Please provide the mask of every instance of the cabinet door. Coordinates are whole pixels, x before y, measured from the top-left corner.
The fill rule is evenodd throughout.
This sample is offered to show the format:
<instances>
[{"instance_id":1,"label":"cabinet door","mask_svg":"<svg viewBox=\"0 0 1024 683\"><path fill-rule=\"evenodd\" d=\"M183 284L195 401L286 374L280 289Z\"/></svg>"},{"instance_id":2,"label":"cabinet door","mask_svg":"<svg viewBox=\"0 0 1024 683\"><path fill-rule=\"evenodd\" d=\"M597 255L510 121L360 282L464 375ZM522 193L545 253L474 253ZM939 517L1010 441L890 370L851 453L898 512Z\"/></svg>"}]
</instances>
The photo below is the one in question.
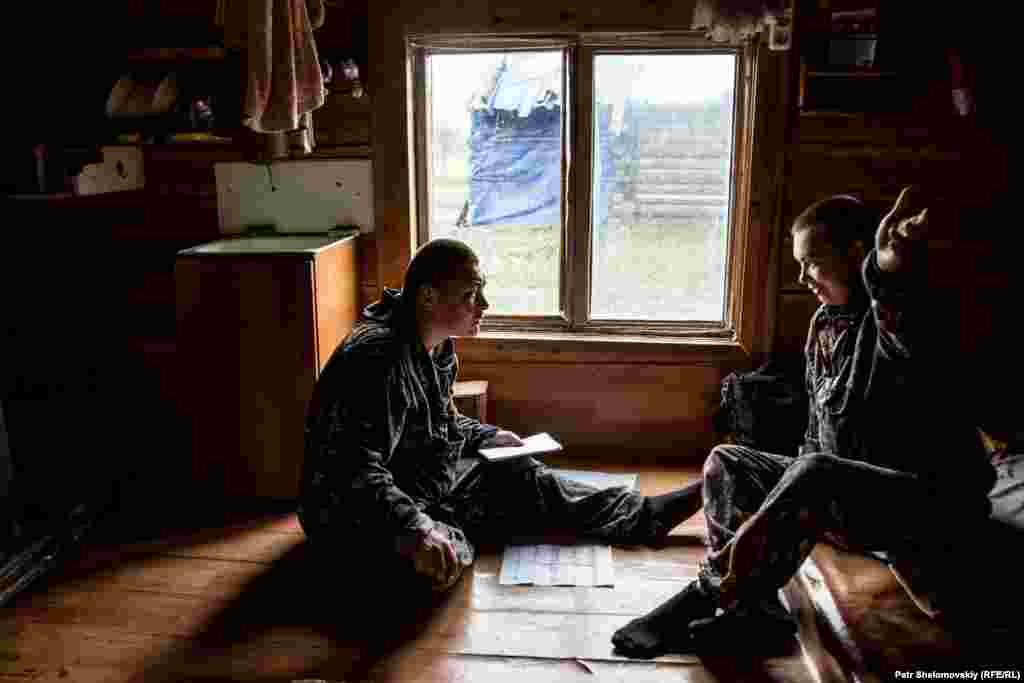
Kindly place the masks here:
<instances>
[{"instance_id":1,"label":"cabinet door","mask_svg":"<svg viewBox=\"0 0 1024 683\"><path fill-rule=\"evenodd\" d=\"M316 357L312 261L304 257L221 257L179 258L176 268L179 343L182 356L183 397L191 417L193 477L204 487L229 495L248 497L293 498L298 494L303 454L303 425L316 374Z\"/></svg>"},{"instance_id":2,"label":"cabinet door","mask_svg":"<svg viewBox=\"0 0 1024 683\"><path fill-rule=\"evenodd\" d=\"M316 368L317 377L329 359L331 355L351 330L359 315L359 299L356 254L356 238L351 238L317 254L314 267L314 282L316 302L317 361Z\"/></svg>"}]
</instances>

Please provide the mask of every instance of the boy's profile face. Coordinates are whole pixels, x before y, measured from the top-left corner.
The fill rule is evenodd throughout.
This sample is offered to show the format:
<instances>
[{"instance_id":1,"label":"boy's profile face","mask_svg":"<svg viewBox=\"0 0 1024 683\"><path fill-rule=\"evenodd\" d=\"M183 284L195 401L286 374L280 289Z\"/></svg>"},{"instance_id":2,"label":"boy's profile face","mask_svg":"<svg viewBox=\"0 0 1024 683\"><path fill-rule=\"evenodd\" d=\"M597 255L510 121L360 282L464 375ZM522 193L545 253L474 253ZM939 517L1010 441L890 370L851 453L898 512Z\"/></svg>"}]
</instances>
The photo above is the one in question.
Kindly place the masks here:
<instances>
[{"instance_id":1,"label":"boy's profile face","mask_svg":"<svg viewBox=\"0 0 1024 683\"><path fill-rule=\"evenodd\" d=\"M853 247L844 254L827 239L827 231L816 227L794 230L793 237L793 255L800 267L798 282L808 287L822 304L843 305L849 302L851 293L850 287L852 279L859 270L858 266L864 255L862 245Z\"/></svg>"},{"instance_id":2,"label":"boy's profile face","mask_svg":"<svg viewBox=\"0 0 1024 683\"><path fill-rule=\"evenodd\" d=\"M438 300L433 309L435 323L450 336L474 336L479 333L482 316L489 305L483 293L485 279L476 261L470 261L458 266L452 273L451 278L444 283L440 289Z\"/></svg>"}]
</instances>

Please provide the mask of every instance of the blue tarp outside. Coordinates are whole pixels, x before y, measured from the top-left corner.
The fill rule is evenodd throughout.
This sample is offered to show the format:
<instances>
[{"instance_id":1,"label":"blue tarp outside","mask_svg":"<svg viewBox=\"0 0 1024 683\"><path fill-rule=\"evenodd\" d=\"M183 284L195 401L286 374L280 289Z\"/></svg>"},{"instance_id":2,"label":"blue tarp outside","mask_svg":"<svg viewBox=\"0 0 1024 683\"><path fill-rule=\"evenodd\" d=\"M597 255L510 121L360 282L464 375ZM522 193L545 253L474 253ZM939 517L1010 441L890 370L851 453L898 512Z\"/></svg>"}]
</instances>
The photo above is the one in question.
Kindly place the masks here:
<instances>
[{"instance_id":1,"label":"blue tarp outside","mask_svg":"<svg viewBox=\"0 0 1024 683\"><path fill-rule=\"evenodd\" d=\"M516 110L494 109L473 111L470 141L470 208L467 221L471 225L508 224L524 225L559 224L561 220L560 199L562 192L561 157L561 114L560 105L535 107L527 116L519 116ZM599 191L596 200L594 223L601 226L607 216L607 193L615 179L615 164L609 149L610 134L607 109L599 118L601 164L596 170L600 175Z\"/></svg>"}]
</instances>

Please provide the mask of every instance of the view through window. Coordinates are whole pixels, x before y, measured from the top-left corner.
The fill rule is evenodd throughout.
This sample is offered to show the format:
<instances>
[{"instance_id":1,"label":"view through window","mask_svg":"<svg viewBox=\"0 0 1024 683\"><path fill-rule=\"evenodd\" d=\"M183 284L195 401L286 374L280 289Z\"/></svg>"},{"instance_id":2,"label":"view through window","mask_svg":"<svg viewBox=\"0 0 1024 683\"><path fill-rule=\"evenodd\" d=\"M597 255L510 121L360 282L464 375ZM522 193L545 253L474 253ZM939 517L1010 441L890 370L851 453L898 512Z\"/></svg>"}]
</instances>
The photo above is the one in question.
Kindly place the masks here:
<instances>
[{"instance_id":1,"label":"view through window","mask_svg":"<svg viewBox=\"0 0 1024 683\"><path fill-rule=\"evenodd\" d=\"M564 101L564 56L561 49L499 52L427 53L429 238L452 237L469 243L478 254L487 277L491 314L556 315L563 312L560 291L590 286L590 319L633 321L718 321L724 318L730 196L732 179L736 55L730 53L602 51L592 54L592 126L589 151L570 139L574 159L591 160L590 196L576 199L590 208L587 226L565 225L567 240L589 240L590 256L591 270L570 277L562 264L565 170L563 162Z\"/></svg>"}]
</instances>

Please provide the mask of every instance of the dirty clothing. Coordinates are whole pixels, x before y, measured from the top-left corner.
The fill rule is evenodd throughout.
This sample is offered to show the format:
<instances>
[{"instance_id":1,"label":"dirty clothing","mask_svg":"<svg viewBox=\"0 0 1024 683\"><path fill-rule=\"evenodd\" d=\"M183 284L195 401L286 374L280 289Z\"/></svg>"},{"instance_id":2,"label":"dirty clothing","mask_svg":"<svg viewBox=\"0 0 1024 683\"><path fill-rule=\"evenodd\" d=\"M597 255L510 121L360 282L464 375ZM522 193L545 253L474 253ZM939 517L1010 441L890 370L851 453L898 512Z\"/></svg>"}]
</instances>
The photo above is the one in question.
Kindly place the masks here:
<instances>
[{"instance_id":1,"label":"dirty clothing","mask_svg":"<svg viewBox=\"0 0 1024 683\"><path fill-rule=\"evenodd\" d=\"M930 293L910 274L881 272L873 249L865 259L862 270L866 293L855 288L857 295L845 306L822 305L812 319L805 349L807 392L810 398L807 432L800 453L823 452L917 475L936 489L955 483L962 499L987 510L987 493L995 482L993 470L984 453L975 425L964 419L964 405L950 395L950 364L957 360L938 357L933 353L944 322L924 319L931 314L924 304Z\"/></svg>"},{"instance_id":2,"label":"dirty clothing","mask_svg":"<svg viewBox=\"0 0 1024 683\"><path fill-rule=\"evenodd\" d=\"M388 289L382 300L366 307L361 321L332 357L318 381L307 422L304 471L299 514L304 531L313 539L354 538L387 553L397 539L434 527L436 522L464 531L470 544L550 531L561 531L603 538L615 542L646 542L662 532L641 495L624 487L602 490L562 479L537 462L525 468L486 464L476 454L477 447L498 429L458 413L451 398L459 367L452 339L445 340L433 355L426 350L404 314L400 292Z\"/></svg>"},{"instance_id":3,"label":"dirty clothing","mask_svg":"<svg viewBox=\"0 0 1024 683\"><path fill-rule=\"evenodd\" d=\"M925 367L921 345L927 343L914 316L915 288L907 276L881 272L872 249L861 269L866 289L844 306L821 305L812 320L806 347L806 378L810 409L805 442L796 458L770 454L738 445L715 447L705 464L704 496L710 551L700 573L701 585L714 593L731 567L738 597L756 599L785 585L817 541L827 541L845 548L921 558L938 556L949 549L946 541L985 521L991 509L987 496L996 478L975 429L957 416L948 395L941 392L942 376ZM739 544L734 538L746 521Z\"/></svg>"},{"instance_id":4,"label":"dirty clothing","mask_svg":"<svg viewBox=\"0 0 1024 683\"><path fill-rule=\"evenodd\" d=\"M702 584L714 591L730 568L740 577L741 595L753 599L772 594L792 577L817 542L827 542L849 551L872 554L886 562L893 555L933 559L953 553L952 543L957 534L949 529L965 522L953 495L940 496L917 476L823 453L808 453L794 458L766 453L740 445L717 446L705 464L705 505L710 551L701 571ZM742 524L746 521L742 556L733 554L731 542Z\"/></svg>"}]
</instances>

